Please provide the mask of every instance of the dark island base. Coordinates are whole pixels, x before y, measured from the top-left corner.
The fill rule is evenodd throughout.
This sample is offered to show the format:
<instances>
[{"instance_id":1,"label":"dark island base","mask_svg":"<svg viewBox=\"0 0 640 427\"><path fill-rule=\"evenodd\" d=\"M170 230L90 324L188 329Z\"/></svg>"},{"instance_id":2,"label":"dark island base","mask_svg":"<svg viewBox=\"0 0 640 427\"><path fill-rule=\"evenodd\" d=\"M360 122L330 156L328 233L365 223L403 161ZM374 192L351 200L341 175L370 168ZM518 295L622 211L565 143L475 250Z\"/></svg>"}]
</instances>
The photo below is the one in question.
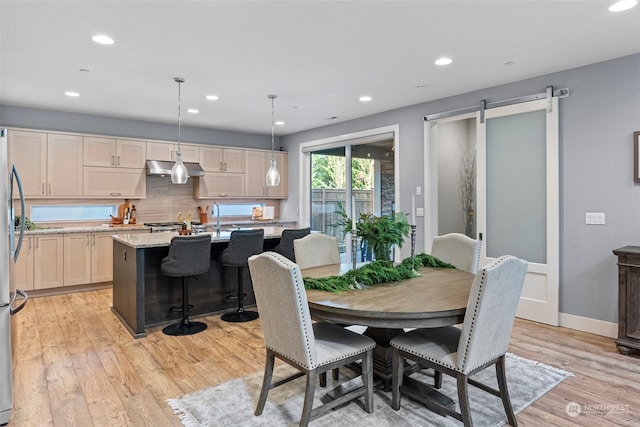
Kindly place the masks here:
<instances>
[{"instance_id":1,"label":"dark island base","mask_svg":"<svg viewBox=\"0 0 640 427\"><path fill-rule=\"evenodd\" d=\"M174 322L179 322L182 318L181 312L172 311L171 307L180 306L182 302L182 279L162 275L160 271L161 260L168 255L168 247L156 247L136 249L114 240L113 265L114 272L113 283L113 305L112 310L132 335L136 338L146 336L146 328L159 326ZM227 247L228 242L213 242L211 248L211 267L207 273L189 278L189 303L194 306L189 311L189 317L194 318L224 312L237 312L237 301L226 297L237 292L237 269L224 270L217 260L223 249ZM243 269L245 299L244 304L248 307L255 306L255 299L248 269ZM272 250L279 242L279 238L265 239L264 250Z\"/></svg>"}]
</instances>

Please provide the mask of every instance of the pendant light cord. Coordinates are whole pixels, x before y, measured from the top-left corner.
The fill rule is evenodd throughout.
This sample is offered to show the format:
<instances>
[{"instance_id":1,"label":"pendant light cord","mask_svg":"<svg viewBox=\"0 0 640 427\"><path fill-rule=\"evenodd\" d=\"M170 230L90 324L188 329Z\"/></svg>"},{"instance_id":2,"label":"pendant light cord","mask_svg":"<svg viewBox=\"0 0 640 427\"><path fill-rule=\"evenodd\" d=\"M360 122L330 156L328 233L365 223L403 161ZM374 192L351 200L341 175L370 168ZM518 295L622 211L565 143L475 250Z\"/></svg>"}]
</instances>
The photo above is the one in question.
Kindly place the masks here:
<instances>
[{"instance_id":1,"label":"pendant light cord","mask_svg":"<svg viewBox=\"0 0 640 427\"><path fill-rule=\"evenodd\" d=\"M275 119L274 112L274 102L275 96L271 95L272 111L271 129L272 149L272 161L274 158L274 151L275 147L274 142L274 123Z\"/></svg>"},{"instance_id":2,"label":"pendant light cord","mask_svg":"<svg viewBox=\"0 0 640 427\"><path fill-rule=\"evenodd\" d=\"M180 77L175 77L174 79L178 84L178 154L182 155L181 154L181 85L184 81L184 79Z\"/></svg>"}]
</instances>

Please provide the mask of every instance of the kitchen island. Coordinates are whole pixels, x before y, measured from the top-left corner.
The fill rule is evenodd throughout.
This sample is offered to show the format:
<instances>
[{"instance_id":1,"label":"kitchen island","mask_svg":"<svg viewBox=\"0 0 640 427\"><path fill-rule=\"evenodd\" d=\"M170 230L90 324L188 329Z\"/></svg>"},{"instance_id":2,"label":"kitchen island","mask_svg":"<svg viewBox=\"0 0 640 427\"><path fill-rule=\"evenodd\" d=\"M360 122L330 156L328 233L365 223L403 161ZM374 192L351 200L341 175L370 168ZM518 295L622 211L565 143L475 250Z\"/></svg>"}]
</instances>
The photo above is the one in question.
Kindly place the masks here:
<instances>
[{"instance_id":1,"label":"kitchen island","mask_svg":"<svg viewBox=\"0 0 640 427\"><path fill-rule=\"evenodd\" d=\"M160 264L162 259L167 256L171 239L179 234L175 232L164 233L122 234L113 237L113 303L112 310L131 334L136 338L146 336L146 328L163 325L179 320L182 316L181 312L171 311L171 307L180 306L182 299L181 279L165 276L160 272ZM199 233L211 235L211 267L207 273L189 279L189 300L193 307L189 311L190 318L232 310L237 307L237 301L226 297L237 292L237 275L235 271L225 274L218 260L220 253L227 247L231 232L227 231L218 235L214 233ZM283 227L263 227L265 232L264 241L264 250L272 250L279 242ZM255 304L255 300L249 274L245 268L245 306Z\"/></svg>"}]
</instances>

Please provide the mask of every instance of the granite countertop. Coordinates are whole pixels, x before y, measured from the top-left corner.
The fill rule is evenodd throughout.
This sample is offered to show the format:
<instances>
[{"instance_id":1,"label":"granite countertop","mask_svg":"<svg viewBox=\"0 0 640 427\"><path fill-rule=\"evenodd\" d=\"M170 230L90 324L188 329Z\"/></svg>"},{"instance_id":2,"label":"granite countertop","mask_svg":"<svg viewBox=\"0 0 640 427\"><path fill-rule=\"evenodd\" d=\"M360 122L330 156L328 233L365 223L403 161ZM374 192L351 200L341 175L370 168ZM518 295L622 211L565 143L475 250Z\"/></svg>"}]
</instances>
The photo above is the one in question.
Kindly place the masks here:
<instances>
[{"instance_id":1,"label":"granite countertop","mask_svg":"<svg viewBox=\"0 0 640 427\"><path fill-rule=\"evenodd\" d=\"M71 226L69 227L44 227L33 230L25 230L25 235L56 234L85 233L104 232L108 232L116 234L122 234L128 231L150 231L151 228L142 224L128 225L117 225L105 224L103 225ZM296 221L277 220L272 220L259 221L255 220L248 220L228 222L221 222L222 229L238 226L264 227L273 226L287 226L296 227ZM212 227L216 224L210 222L208 227Z\"/></svg>"},{"instance_id":2,"label":"granite countertop","mask_svg":"<svg viewBox=\"0 0 640 427\"><path fill-rule=\"evenodd\" d=\"M150 232L150 228L141 224L131 225L113 226L108 224L105 226L87 226L65 227L44 227L33 230L25 230L25 235L54 234L83 233L103 232L120 233L126 231L145 230Z\"/></svg>"},{"instance_id":3,"label":"granite countertop","mask_svg":"<svg viewBox=\"0 0 640 427\"><path fill-rule=\"evenodd\" d=\"M159 233L148 233L128 234L124 233L112 236L114 240L136 249L142 248L159 247L169 246L172 238L179 235L177 232L161 232ZM279 238L284 228L275 226L262 227L265 233L264 238ZM212 242L227 242L230 238L231 231L222 231L219 237L215 233L207 232L198 233L198 235L206 234L211 236Z\"/></svg>"}]
</instances>

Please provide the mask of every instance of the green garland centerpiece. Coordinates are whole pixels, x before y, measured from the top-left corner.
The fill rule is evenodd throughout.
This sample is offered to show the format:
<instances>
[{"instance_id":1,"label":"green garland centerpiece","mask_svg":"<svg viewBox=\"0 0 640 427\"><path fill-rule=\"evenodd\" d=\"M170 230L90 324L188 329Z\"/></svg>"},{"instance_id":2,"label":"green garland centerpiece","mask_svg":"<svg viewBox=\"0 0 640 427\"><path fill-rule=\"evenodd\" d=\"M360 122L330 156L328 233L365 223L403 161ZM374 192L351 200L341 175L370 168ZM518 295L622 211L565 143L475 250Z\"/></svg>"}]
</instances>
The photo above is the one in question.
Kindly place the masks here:
<instances>
[{"instance_id":1,"label":"green garland centerpiece","mask_svg":"<svg viewBox=\"0 0 640 427\"><path fill-rule=\"evenodd\" d=\"M356 270L351 270L341 276L331 276L320 278L304 278L305 289L316 289L326 291L338 292L353 289L356 275L358 283L365 286L373 286L382 283L394 282L415 277L410 256L394 267L392 262L388 260L377 260L362 266ZM446 263L431 255L423 253L415 255L414 259L417 265L421 265L426 267L445 268L455 268L453 265Z\"/></svg>"},{"instance_id":2,"label":"green garland centerpiece","mask_svg":"<svg viewBox=\"0 0 640 427\"><path fill-rule=\"evenodd\" d=\"M367 241L369 246L372 250L376 260L390 260L391 246L396 245L401 248L405 238L409 235L410 226L404 213L395 213L391 215L376 216L371 213L361 213L359 217L356 221L356 235ZM345 235L352 229L352 219L348 217L341 202L338 202L338 209L336 212L341 218L338 223L344 226L343 231Z\"/></svg>"}]
</instances>

